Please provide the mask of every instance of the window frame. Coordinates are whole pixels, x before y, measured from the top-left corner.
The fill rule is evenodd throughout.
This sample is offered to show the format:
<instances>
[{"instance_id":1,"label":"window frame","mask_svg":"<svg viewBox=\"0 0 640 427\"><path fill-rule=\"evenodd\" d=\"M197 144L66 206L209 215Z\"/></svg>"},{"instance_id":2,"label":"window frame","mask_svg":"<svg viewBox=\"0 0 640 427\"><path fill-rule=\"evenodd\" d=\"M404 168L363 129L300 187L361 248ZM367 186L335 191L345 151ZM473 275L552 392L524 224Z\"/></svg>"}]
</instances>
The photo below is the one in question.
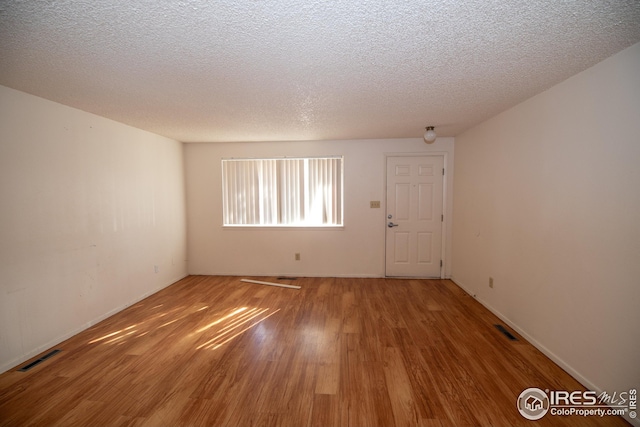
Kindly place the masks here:
<instances>
[{"instance_id":1,"label":"window frame","mask_svg":"<svg viewBox=\"0 0 640 427\"><path fill-rule=\"evenodd\" d=\"M258 157L223 157L220 162L221 172L221 198L222 220L222 228L226 230L268 229L289 230L299 229L312 230L340 230L344 229L345 223L344 193L345 181L345 160L343 155L324 155L322 156L280 156ZM225 223L226 199L225 194L226 192L225 161L260 161L271 160L275 161L298 160L312 160L314 159L340 159L340 185L339 189L340 195L340 216L341 222L338 224L321 224L313 223L309 224L301 223L279 224L229 224ZM281 215L280 208L281 200L278 204L278 215ZM278 178L276 186L280 187L280 181Z\"/></svg>"}]
</instances>

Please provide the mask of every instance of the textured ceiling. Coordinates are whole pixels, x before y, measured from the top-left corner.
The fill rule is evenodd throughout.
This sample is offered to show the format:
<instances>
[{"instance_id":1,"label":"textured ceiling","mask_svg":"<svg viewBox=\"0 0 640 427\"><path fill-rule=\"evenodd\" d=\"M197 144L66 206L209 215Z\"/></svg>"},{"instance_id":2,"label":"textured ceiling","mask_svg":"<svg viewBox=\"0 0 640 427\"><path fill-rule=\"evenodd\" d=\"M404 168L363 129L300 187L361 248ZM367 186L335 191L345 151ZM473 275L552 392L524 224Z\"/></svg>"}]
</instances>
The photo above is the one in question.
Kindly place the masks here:
<instances>
[{"instance_id":1,"label":"textured ceiling","mask_svg":"<svg viewBox=\"0 0 640 427\"><path fill-rule=\"evenodd\" d=\"M159 0L74 0L36 1L0 0L0 84L186 142L206 141L305 140L419 137L427 125L435 125L440 136L452 136L640 41L640 0L373 0L349 1L291 0L263 1Z\"/></svg>"}]
</instances>

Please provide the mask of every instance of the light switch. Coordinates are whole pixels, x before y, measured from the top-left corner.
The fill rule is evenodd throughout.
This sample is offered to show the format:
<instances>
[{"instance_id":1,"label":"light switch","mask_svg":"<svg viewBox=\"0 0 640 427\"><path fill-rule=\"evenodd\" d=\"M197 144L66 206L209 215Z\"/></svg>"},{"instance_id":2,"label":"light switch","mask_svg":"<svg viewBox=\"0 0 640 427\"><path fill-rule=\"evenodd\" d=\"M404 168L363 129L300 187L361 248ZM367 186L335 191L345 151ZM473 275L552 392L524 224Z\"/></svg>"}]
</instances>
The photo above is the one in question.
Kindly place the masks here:
<instances>
[{"instance_id":1,"label":"light switch","mask_svg":"<svg viewBox=\"0 0 640 427\"><path fill-rule=\"evenodd\" d=\"M379 201L370 201L370 208L380 208L381 206L381 202Z\"/></svg>"}]
</instances>

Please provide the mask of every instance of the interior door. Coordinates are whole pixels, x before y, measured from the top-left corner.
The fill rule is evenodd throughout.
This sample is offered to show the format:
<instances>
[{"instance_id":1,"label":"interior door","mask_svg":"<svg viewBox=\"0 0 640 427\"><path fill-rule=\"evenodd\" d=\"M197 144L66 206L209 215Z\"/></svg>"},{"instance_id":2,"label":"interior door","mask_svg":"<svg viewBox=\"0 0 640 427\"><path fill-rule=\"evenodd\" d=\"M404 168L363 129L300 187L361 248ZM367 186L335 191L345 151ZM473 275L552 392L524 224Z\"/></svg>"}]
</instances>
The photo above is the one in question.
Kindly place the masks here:
<instances>
[{"instance_id":1,"label":"interior door","mask_svg":"<svg viewBox=\"0 0 640 427\"><path fill-rule=\"evenodd\" d=\"M443 209L444 156L426 156L387 157L386 234L386 275L393 277L424 277L441 278Z\"/></svg>"}]
</instances>

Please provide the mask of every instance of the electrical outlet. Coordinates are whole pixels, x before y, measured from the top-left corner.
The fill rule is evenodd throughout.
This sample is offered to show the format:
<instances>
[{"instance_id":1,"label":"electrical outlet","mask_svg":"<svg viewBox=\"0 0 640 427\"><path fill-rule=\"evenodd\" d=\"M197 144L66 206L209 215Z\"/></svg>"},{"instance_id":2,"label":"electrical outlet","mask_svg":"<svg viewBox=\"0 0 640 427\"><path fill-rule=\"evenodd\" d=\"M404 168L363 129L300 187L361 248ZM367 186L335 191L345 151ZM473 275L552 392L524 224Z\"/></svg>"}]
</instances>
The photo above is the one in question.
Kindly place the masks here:
<instances>
[{"instance_id":1,"label":"electrical outlet","mask_svg":"<svg viewBox=\"0 0 640 427\"><path fill-rule=\"evenodd\" d=\"M380 208L381 206L381 202L379 201L370 201L370 208Z\"/></svg>"},{"instance_id":2,"label":"electrical outlet","mask_svg":"<svg viewBox=\"0 0 640 427\"><path fill-rule=\"evenodd\" d=\"M295 253L295 259L296 261L300 261L301 257L300 253Z\"/></svg>"},{"instance_id":3,"label":"electrical outlet","mask_svg":"<svg viewBox=\"0 0 640 427\"><path fill-rule=\"evenodd\" d=\"M155 273L159 273L159 267L158 265L154 265L154 271Z\"/></svg>"},{"instance_id":4,"label":"electrical outlet","mask_svg":"<svg viewBox=\"0 0 640 427\"><path fill-rule=\"evenodd\" d=\"M490 288L494 288L494 279L491 277L489 277L489 286Z\"/></svg>"}]
</instances>

